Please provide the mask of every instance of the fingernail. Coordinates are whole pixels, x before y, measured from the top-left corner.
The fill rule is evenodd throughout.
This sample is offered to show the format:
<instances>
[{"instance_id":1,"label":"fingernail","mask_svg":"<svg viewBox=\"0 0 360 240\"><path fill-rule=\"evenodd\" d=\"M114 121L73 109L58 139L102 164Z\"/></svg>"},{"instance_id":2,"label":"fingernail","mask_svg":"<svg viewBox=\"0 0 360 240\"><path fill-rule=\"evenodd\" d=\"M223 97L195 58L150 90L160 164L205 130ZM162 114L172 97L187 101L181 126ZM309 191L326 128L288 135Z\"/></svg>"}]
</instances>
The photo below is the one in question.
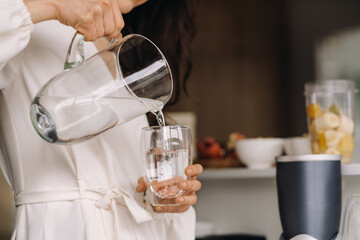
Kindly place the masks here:
<instances>
[{"instance_id":1,"label":"fingernail","mask_svg":"<svg viewBox=\"0 0 360 240\"><path fill-rule=\"evenodd\" d=\"M187 171L188 174L191 174L193 172L191 168L190 167Z\"/></svg>"},{"instance_id":2,"label":"fingernail","mask_svg":"<svg viewBox=\"0 0 360 240\"><path fill-rule=\"evenodd\" d=\"M156 210L158 211L162 211L164 209L161 207L157 207Z\"/></svg>"},{"instance_id":3,"label":"fingernail","mask_svg":"<svg viewBox=\"0 0 360 240\"><path fill-rule=\"evenodd\" d=\"M184 198L182 197L180 197L179 200L179 202L184 202Z\"/></svg>"},{"instance_id":4,"label":"fingernail","mask_svg":"<svg viewBox=\"0 0 360 240\"><path fill-rule=\"evenodd\" d=\"M186 187L187 183L186 185L186 182L183 182L181 185L181 187Z\"/></svg>"}]
</instances>

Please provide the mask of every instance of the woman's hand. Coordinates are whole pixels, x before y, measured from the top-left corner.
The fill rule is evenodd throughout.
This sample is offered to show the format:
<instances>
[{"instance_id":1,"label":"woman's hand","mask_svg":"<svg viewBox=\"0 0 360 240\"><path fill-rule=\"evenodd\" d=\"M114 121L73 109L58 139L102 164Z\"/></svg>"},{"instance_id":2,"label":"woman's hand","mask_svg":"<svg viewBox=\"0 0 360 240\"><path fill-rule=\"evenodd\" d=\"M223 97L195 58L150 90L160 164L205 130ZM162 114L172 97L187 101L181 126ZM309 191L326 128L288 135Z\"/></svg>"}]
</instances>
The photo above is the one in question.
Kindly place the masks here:
<instances>
[{"instance_id":1,"label":"woman's hand","mask_svg":"<svg viewBox=\"0 0 360 240\"><path fill-rule=\"evenodd\" d=\"M85 41L93 41L100 37L104 36L115 37L119 35L121 30L124 26L124 23L117 0L25 0L24 2L30 13L33 23L49 20L57 20L64 24L72 27L85 36Z\"/></svg>"},{"instance_id":2,"label":"woman's hand","mask_svg":"<svg viewBox=\"0 0 360 240\"><path fill-rule=\"evenodd\" d=\"M190 206L196 204L197 200L197 196L195 192L199 191L201 188L201 181L196 180L196 176L202 173L203 169L200 164L189 165L185 170L185 174L192 178L189 180L185 180L179 181L178 185L179 189L186 191L185 195L178 196L175 201L175 202L179 204L178 206L159 206L153 208L157 212L164 212L179 213L184 212L189 209ZM143 178L138 179L138 185L135 190L140 193L145 191L148 187L145 182Z\"/></svg>"}]
</instances>

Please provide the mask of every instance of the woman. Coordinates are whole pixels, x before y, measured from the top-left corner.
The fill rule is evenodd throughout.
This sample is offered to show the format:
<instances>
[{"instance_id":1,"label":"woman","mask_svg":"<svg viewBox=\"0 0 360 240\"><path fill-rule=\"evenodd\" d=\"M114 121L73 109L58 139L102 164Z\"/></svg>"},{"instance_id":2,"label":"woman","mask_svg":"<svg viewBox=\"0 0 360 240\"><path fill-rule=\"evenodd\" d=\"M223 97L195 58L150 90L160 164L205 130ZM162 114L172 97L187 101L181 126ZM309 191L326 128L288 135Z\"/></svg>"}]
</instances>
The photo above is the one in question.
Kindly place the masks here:
<instances>
[{"instance_id":1,"label":"woman","mask_svg":"<svg viewBox=\"0 0 360 240\"><path fill-rule=\"evenodd\" d=\"M62 71L67 48L76 30L82 33L88 41L93 41L102 36L117 37L124 26L122 13L128 13L135 7L144 3L143 0L42 0L0 0L0 119L0 145L3 158L0 161L0 166L14 193L15 203L17 207L15 227L12 239L24 240L107 239L185 240L194 238L195 213L191 206L196 202L196 191L200 189L200 183L194 178L203 171L200 165L192 165L186 169L186 173L192 180L180 182L179 187L188 191L188 195L177 199L179 206L153 209L144 198L145 185L141 179L137 185L138 177L144 175L144 161L139 154L140 129L148 124L146 117L142 116L110 130L85 142L68 146L55 145L47 143L39 137L32 127L29 116L29 106L36 93L51 77ZM91 55L97 51L93 43L89 42L85 45L85 52ZM157 6L153 1L145 4L143 9ZM176 67L177 58L170 61ZM182 76L178 69L177 76Z\"/></svg>"}]
</instances>

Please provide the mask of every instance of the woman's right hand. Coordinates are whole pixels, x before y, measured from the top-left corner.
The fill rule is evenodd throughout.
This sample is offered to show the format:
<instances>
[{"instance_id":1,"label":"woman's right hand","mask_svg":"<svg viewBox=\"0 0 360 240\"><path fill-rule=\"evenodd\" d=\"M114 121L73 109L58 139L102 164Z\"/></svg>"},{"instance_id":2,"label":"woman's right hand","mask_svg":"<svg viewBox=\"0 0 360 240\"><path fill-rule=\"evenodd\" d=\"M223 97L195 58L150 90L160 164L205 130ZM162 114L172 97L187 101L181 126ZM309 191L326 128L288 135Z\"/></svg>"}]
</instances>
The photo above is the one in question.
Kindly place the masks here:
<instances>
[{"instance_id":1,"label":"woman's right hand","mask_svg":"<svg viewBox=\"0 0 360 240\"><path fill-rule=\"evenodd\" d=\"M30 13L33 23L49 20L57 20L66 25L73 27L80 33L85 36L85 41L93 41L102 36L117 37L124 26L124 23L117 0L25 0L24 2Z\"/></svg>"}]
</instances>

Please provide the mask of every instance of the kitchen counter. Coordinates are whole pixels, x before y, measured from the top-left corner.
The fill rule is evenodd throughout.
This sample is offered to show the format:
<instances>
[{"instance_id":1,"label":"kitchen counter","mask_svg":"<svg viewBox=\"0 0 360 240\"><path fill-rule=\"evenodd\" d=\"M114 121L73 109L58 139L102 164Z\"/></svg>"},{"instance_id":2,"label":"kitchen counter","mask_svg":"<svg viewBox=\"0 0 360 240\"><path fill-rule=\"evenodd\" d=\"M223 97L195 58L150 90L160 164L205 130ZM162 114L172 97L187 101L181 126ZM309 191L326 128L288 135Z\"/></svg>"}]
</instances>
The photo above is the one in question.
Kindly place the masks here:
<instances>
[{"instance_id":1,"label":"kitchen counter","mask_svg":"<svg viewBox=\"0 0 360 240\"><path fill-rule=\"evenodd\" d=\"M239 168L220 168L218 169L205 169L202 175L201 174L198 178L203 181L210 180L233 179L242 179L263 178L275 178L276 174L276 168L265 169L255 170L257 169ZM342 164L342 176L356 176L360 175L360 163L354 163L350 164Z\"/></svg>"}]
</instances>

